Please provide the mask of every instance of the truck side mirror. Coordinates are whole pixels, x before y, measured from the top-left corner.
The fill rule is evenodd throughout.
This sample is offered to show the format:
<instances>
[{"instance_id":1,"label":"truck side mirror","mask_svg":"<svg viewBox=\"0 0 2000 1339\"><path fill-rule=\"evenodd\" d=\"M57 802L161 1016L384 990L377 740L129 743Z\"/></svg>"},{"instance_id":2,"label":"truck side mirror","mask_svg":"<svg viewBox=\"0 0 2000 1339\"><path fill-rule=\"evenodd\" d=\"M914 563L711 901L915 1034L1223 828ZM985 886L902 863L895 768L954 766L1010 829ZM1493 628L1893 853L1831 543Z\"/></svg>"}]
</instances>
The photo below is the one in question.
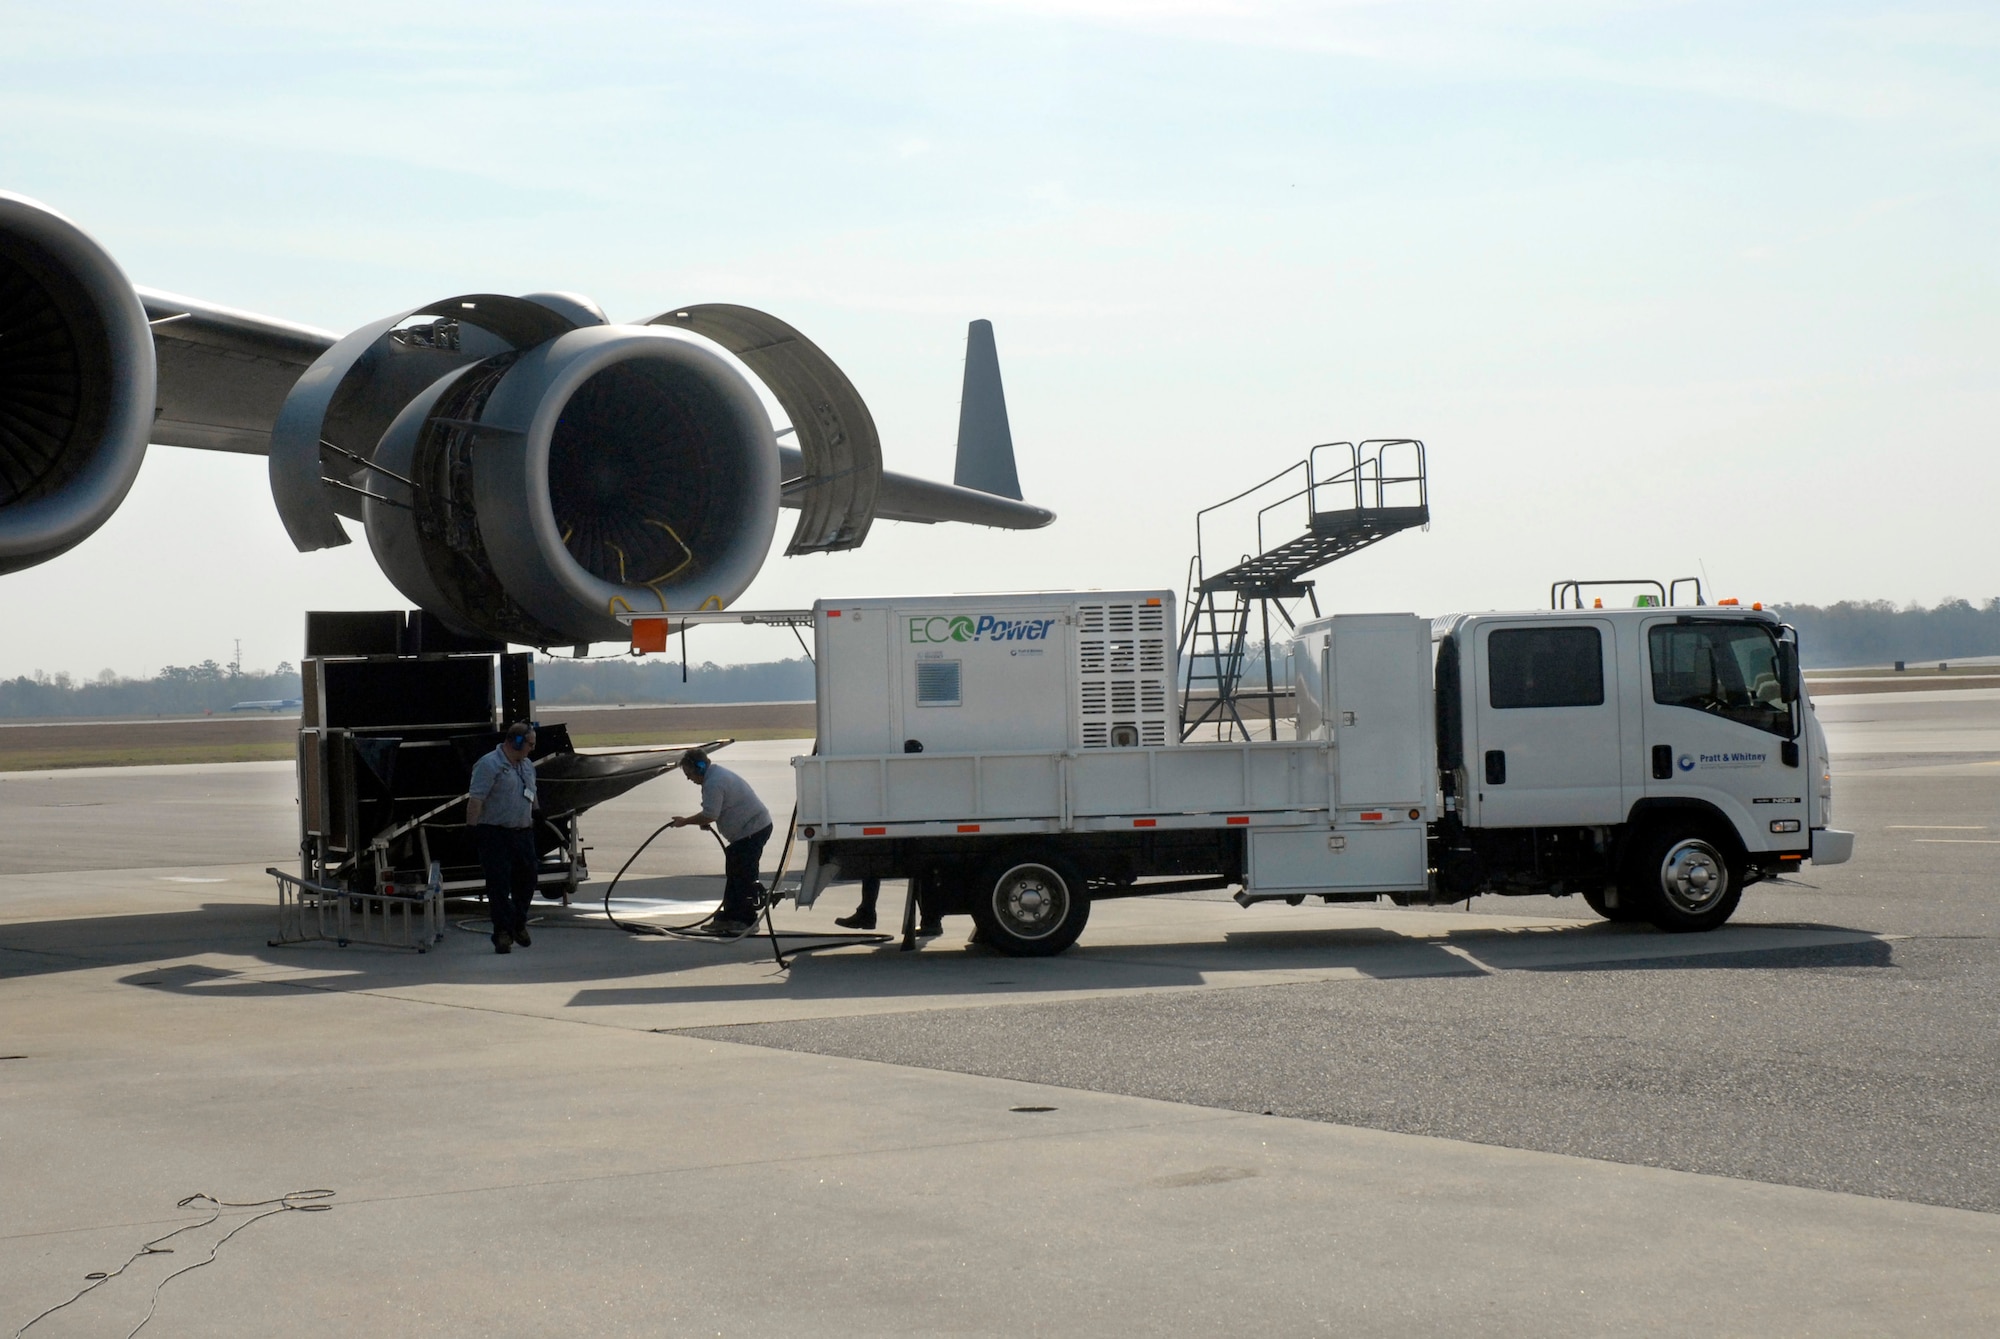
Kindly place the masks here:
<instances>
[{"instance_id":1,"label":"truck side mirror","mask_svg":"<svg viewBox=\"0 0 2000 1339\"><path fill-rule=\"evenodd\" d=\"M1801 696L1798 657L1796 643L1781 640L1777 645L1777 664L1782 700L1787 704L1797 702Z\"/></svg>"}]
</instances>

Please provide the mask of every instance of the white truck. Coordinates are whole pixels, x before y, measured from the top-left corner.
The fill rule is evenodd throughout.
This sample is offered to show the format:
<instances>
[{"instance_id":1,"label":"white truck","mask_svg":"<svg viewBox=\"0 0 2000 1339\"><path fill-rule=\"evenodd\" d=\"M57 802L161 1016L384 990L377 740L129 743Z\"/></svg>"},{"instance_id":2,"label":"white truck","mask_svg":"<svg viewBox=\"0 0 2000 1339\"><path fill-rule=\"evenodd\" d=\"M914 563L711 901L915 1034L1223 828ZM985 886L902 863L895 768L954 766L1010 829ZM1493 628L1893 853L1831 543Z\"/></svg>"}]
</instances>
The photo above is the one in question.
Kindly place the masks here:
<instances>
[{"instance_id":1,"label":"white truck","mask_svg":"<svg viewBox=\"0 0 2000 1339\"><path fill-rule=\"evenodd\" d=\"M1795 638L1770 613L1713 605L1469 614L1427 621L1411 614L1338 614L1298 626L1290 643L1296 738L1264 742L1181 743L1174 597L1164 590L825 601L814 606L819 738L814 755L795 759L803 907L830 884L868 877L911 879L932 914L970 914L992 947L1021 956L1055 954L1077 940L1095 899L1235 887L1237 901L1451 903L1478 894L1580 894L1600 915L1681 931L1714 929L1730 918L1746 885L1800 866L1846 860L1853 835L1832 829L1827 749L1800 680Z\"/></svg>"}]
</instances>

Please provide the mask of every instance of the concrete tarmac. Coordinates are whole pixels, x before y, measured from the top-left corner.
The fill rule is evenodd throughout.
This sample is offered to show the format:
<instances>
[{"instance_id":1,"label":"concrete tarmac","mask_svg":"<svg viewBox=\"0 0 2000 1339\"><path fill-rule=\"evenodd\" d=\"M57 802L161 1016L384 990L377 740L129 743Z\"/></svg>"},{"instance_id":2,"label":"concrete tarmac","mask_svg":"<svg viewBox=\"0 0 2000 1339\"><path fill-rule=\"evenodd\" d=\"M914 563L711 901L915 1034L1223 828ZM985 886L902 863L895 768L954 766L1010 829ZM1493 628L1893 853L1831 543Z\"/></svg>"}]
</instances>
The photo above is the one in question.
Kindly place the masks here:
<instances>
[{"instance_id":1,"label":"concrete tarmac","mask_svg":"<svg viewBox=\"0 0 2000 1339\"><path fill-rule=\"evenodd\" d=\"M1432 1333L1983 1333L2000 1321L1992 908L2000 791L1960 772L1992 760L1944 729L1913 741L1905 721L1844 756L1839 817L1861 833L1855 863L1749 891L1737 923L1711 936L1677 937L1596 923L1573 899L1481 899L1471 910L1258 907L1187 897L1102 904L1077 951L1043 962L968 951L961 926L915 955L870 945L807 955L781 974L760 941L724 946L622 936L593 907L549 908L532 948L494 956L470 906L433 954L264 944L273 920L264 864L285 863L297 838L285 764L25 774L0 778L0 1056L0 1312L17 1327L175 1227L189 1229L27 1333L125 1333L155 1304L149 1335L675 1333ZM692 919L719 888L719 852L702 833L667 832L637 866L624 913ZM666 777L586 819L600 878L694 792ZM742 744L725 757L773 801L789 792L788 746ZM331 1189L330 1213L175 1205L199 1190L236 1203ZM780 925L823 930L851 901L839 890Z\"/></svg>"}]
</instances>

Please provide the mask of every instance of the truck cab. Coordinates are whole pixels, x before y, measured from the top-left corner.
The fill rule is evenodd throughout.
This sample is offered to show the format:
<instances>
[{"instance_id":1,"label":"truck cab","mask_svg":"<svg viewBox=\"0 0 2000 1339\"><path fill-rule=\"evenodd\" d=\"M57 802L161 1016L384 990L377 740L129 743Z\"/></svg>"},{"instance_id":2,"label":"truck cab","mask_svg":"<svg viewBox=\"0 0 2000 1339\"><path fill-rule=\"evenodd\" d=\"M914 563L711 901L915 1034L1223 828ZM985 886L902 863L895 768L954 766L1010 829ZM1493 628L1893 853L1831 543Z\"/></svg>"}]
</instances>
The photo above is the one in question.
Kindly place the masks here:
<instances>
[{"instance_id":1,"label":"truck cab","mask_svg":"<svg viewBox=\"0 0 2000 1339\"><path fill-rule=\"evenodd\" d=\"M1567 609L1449 616L1433 623L1439 776L1444 810L1435 854L1441 885L1458 896L1478 891L1580 893L1602 914L1618 920L1649 919L1667 929L1705 929L1728 920L1745 886L1812 859L1831 864L1847 858L1852 835L1830 830L1831 792L1824 739L1799 673L1796 640L1772 613L1733 606L1668 606L1651 602L1629 609Z\"/></svg>"}]
</instances>

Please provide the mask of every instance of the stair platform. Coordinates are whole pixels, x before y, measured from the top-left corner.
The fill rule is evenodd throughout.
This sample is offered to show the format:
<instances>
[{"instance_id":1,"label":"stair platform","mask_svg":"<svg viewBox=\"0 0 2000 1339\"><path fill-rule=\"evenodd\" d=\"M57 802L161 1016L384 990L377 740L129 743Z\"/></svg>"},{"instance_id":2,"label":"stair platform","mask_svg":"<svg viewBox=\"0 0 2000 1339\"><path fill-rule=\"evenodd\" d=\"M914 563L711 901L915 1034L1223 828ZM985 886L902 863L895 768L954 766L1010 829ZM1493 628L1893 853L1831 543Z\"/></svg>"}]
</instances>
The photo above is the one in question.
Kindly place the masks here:
<instances>
[{"instance_id":1,"label":"stair platform","mask_svg":"<svg viewBox=\"0 0 2000 1339\"><path fill-rule=\"evenodd\" d=\"M1253 598L1303 599L1311 587L1300 577L1400 532L1429 524L1428 505L1333 510L1311 515L1308 532L1202 581L1202 591L1234 591Z\"/></svg>"}]
</instances>

